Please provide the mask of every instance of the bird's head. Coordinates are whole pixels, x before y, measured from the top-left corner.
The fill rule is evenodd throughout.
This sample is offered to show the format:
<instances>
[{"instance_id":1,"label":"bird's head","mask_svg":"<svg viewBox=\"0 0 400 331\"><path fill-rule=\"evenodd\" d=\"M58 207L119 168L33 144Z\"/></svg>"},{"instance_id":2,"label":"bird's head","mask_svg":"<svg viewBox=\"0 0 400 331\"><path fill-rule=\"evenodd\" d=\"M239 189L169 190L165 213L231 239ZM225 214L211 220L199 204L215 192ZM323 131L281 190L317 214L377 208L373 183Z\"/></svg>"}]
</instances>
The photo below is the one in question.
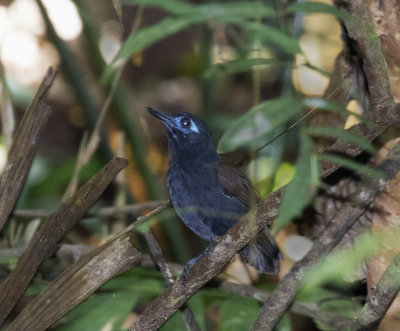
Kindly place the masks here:
<instances>
[{"instance_id":1,"label":"bird's head","mask_svg":"<svg viewBox=\"0 0 400 331\"><path fill-rule=\"evenodd\" d=\"M174 150L183 151L187 153L199 152L206 153L209 151L216 154L208 129L205 123L197 116L191 113L186 112L174 113L167 113L147 107L147 111L152 115L161 120L166 129L170 148L170 153L174 153Z\"/></svg>"}]
</instances>

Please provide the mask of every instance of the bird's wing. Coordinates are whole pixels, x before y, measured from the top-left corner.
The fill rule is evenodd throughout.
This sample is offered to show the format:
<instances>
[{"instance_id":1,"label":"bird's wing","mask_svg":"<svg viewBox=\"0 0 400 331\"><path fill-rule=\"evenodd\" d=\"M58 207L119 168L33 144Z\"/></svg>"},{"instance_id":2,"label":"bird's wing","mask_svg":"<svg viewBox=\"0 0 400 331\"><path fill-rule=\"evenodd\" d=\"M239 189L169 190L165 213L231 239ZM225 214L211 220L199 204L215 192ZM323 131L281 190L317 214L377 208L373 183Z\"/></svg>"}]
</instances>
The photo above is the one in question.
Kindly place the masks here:
<instances>
[{"instance_id":1,"label":"bird's wing","mask_svg":"<svg viewBox=\"0 0 400 331\"><path fill-rule=\"evenodd\" d=\"M260 201L260 198L257 192L243 172L237 168L232 166L227 163L222 162L217 165L217 178L220 184L224 188L224 193L228 195L237 199L249 207Z\"/></svg>"}]
</instances>

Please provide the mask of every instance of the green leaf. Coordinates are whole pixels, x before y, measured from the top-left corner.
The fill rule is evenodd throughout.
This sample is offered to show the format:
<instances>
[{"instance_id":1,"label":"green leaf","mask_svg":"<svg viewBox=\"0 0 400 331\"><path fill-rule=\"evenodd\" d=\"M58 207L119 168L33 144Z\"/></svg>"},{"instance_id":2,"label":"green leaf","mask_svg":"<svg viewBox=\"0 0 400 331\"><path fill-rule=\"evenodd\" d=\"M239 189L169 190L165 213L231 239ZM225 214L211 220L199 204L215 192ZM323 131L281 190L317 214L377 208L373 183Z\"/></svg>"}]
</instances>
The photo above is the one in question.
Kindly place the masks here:
<instances>
[{"instance_id":1,"label":"green leaf","mask_svg":"<svg viewBox=\"0 0 400 331\"><path fill-rule=\"evenodd\" d=\"M176 33L185 29L189 27L194 24L198 23L203 20L201 17L191 16L187 16L183 17L168 17L158 23L142 29L137 34L131 34L122 46L114 61L122 58L126 58L132 56L136 52L140 50L144 49L150 45L166 37Z\"/></svg>"},{"instance_id":2,"label":"green leaf","mask_svg":"<svg viewBox=\"0 0 400 331\"><path fill-rule=\"evenodd\" d=\"M233 299L225 301L222 305L220 312L220 331L244 330L248 330L250 326L254 323L259 313L259 307L258 303L254 300L242 297L238 297Z\"/></svg>"},{"instance_id":3,"label":"green leaf","mask_svg":"<svg viewBox=\"0 0 400 331\"><path fill-rule=\"evenodd\" d=\"M285 225L293 218L300 215L305 207L309 204L311 198L318 183L318 164L316 156L312 152L312 141L303 131L300 136L301 141L300 154L296 164L295 174L293 179L288 185L284 193L280 207L278 220L275 224L277 231Z\"/></svg>"},{"instance_id":4,"label":"green leaf","mask_svg":"<svg viewBox=\"0 0 400 331\"><path fill-rule=\"evenodd\" d=\"M304 106L307 107L316 108L320 108L324 110L328 110L337 113L342 114L346 116L350 116L350 115L354 116L364 123L369 126L373 126L374 124L372 122L368 121L366 117L362 115L349 111L346 107L338 103L337 103L320 98L304 98L303 101Z\"/></svg>"},{"instance_id":5,"label":"green leaf","mask_svg":"<svg viewBox=\"0 0 400 331\"><path fill-rule=\"evenodd\" d=\"M201 15L205 20L229 16L252 17L273 17L277 14L273 9L259 2L237 1L233 1L222 3L214 3L197 5L193 5L187 2L176 0L124 0L122 4L129 5L143 5L149 7L155 7L163 9L170 12L171 14L180 15Z\"/></svg>"},{"instance_id":6,"label":"green leaf","mask_svg":"<svg viewBox=\"0 0 400 331\"><path fill-rule=\"evenodd\" d=\"M158 271L154 271L138 268L130 270L119 276L109 281L101 287L101 291L128 291L142 295L147 296L155 296L161 293L165 286L164 282L161 277L161 275Z\"/></svg>"},{"instance_id":7,"label":"green leaf","mask_svg":"<svg viewBox=\"0 0 400 331\"><path fill-rule=\"evenodd\" d=\"M230 151L242 146L252 144L259 145L261 141L265 141L274 130L300 112L303 106L299 99L282 97L261 103L251 109L233 122L221 138L218 145L218 152L222 153Z\"/></svg>"},{"instance_id":8,"label":"green leaf","mask_svg":"<svg viewBox=\"0 0 400 331\"><path fill-rule=\"evenodd\" d=\"M286 162L283 162L279 167L277 171L276 172L274 180L274 185L272 191L278 190L280 188L286 185L293 179L295 171L295 167L293 165Z\"/></svg>"},{"instance_id":9,"label":"green leaf","mask_svg":"<svg viewBox=\"0 0 400 331\"><path fill-rule=\"evenodd\" d=\"M223 22L225 18L230 18L239 17L243 19L247 17L254 18L270 17L275 16L275 11L259 2L234 1L225 3L216 3L200 5L193 5L177 0L125 0L124 4L136 4L158 7L172 12L175 16L166 18L160 22L145 28L134 34L131 34L123 44L120 50L110 65L108 65L102 75L102 81L109 81L112 75L117 61L131 57L136 52L144 49L162 39L186 29L194 25L202 24L212 19L221 19Z\"/></svg>"},{"instance_id":10,"label":"green leaf","mask_svg":"<svg viewBox=\"0 0 400 331\"><path fill-rule=\"evenodd\" d=\"M176 0L122 0L123 5L142 5L148 7L156 7L167 11L173 14L181 14L192 13L197 10L197 6L191 4L187 2Z\"/></svg>"},{"instance_id":11,"label":"green leaf","mask_svg":"<svg viewBox=\"0 0 400 331\"><path fill-rule=\"evenodd\" d=\"M183 319L180 311L177 311L177 312L173 314L159 330L162 331L185 331L188 329L187 328Z\"/></svg>"},{"instance_id":12,"label":"green leaf","mask_svg":"<svg viewBox=\"0 0 400 331\"><path fill-rule=\"evenodd\" d=\"M377 150L368 140L363 137L358 136L348 130L327 126L320 126L316 127L311 127L306 130L310 135L323 136L338 138L356 144L365 150L372 154L376 154Z\"/></svg>"},{"instance_id":13,"label":"green leaf","mask_svg":"<svg viewBox=\"0 0 400 331\"><path fill-rule=\"evenodd\" d=\"M260 2L252 1L229 1L231 2L220 3L216 3L206 4L198 6L201 13L207 15L208 19L217 18L223 18L231 16L244 17L251 17L258 18L269 17L273 17L277 14L272 8L267 6Z\"/></svg>"},{"instance_id":14,"label":"green leaf","mask_svg":"<svg viewBox=\"0 0 400 331\"><path fill-rule=\"evenodd\" d=\"M102 330L107 323L112 324L113 330L119 330L131 310L132 310L138 299L137 294L126 292L116 292L112 293L93 295L77 306L64 317L67 324L56 329L63 331L88 330Z\"/></svg>"},{"instance_id":15,"label":"green leaf","mask_svg":"<svg viewBox=\"0 0 400 331\"><path fill-rule=\"evenodd\" d=\"M306 63L302 65L304 66L319 73L324 76L330 79L332 78L332 73L329 72L310 63Z\"/></svg>"},{"instance_id":16,"label":"green leaf","mask_svg":"<svg viewBox=\"0 0 400 331\"><path fill-rule=\"evenodd\" d=\"M338 164L346 168L360 173L372 178L385 178L385 174L381 171L364 164L355 161L344 157L328 153L324 153L318 154L318 158L322 160L333 162Z\"/></svg>"},{"instance_id":17,"label":"green leaf","mask_svg":"<svg viewBox=\"0 0 400 331\"><path fill-rule=\"evenodd\" d=\"M350 17L347 13L342 10L338 9L337 7L326 4L325 3L309 1L303 2L296 2L289 6L286 10L289 13L301 12L308 13L322 13L329 14L334 16L338 19L342 21L346 21Z\"/></svg>"},{"instance_id":18,"label":"green leaf","mask_svg":"<svg viewBox=\"0 0 400 331\"><path fill-rule=\"evenodd\" d=\"M301 53L300 47L296 38L287 35L279 30L273 28L260 22L247 22L242 24L243 28L252 32L265 43L274 46L278 47L289 54L296 54Z\"/></svg>"},{"instance_id":19,"label":"green leaf","mask_svg":"<svg viewBox=\"0 0 400 331\"><path fill-rule=\"evenodd\" d=\"M231 73L235 73L244 72L248 71L255 66L261 65L266 66L264 65L269 65L284 66L284 63L275 59L270 59L256 58L254 59L242 59L229 61L224 63L215 65L208 68L203 74L203 78L212 78L222 72Z\"/></svg>"}]
</instances>

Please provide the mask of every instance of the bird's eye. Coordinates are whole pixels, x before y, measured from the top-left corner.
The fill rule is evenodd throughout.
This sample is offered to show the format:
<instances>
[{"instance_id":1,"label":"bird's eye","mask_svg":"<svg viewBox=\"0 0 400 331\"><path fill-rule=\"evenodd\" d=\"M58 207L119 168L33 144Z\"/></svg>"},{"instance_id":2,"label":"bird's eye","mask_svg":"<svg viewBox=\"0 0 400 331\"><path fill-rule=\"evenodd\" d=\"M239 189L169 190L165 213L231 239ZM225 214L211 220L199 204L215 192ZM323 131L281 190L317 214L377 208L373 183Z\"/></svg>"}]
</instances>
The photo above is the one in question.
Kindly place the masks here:
<instances>
[{"instance_id":1,"label":"bird's eye","mask_svg":"<svg viewBox=\"0 0 400 331\"><path fill-rule=\"evenodd\" d=\"M180 120L180 125L181 123L182 127L189 127L191 126L191 122L190 118L186 117L184 117Z\"/></svg>"}]
</instances>

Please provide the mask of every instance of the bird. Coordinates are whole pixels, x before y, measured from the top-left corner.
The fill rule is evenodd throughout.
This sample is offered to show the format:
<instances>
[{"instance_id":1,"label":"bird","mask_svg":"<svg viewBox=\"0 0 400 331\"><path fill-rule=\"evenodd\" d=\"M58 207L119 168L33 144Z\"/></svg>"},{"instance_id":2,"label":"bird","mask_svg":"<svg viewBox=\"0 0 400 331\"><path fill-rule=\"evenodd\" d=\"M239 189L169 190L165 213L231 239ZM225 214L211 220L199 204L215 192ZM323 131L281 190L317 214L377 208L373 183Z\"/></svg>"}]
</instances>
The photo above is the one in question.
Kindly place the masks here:
<instances>
[{"instance_id":1,"label":"bird","mask_svg":"<svg viewBox=\"0 0 400 331\"><path fill-rule=\"evenodd\" d=\"M252 205L259 202L260 198L249 180L241 170L223 161L214 146L207 126L197 115L187 112L168 113L148 107L147 111L162 122L167 135L169 154L169 162L167 176L167 184L172 204L178 215L185 225L198 236L212 244L207 247L211 248L218 238L224 234L244 215L248 213ZM276 274L279 269L279 263L282 258L280 251L270 232L266 229L257 234L240 252L241 256L261 273L268 274ZM182 277L185 280L193 264L206 253L207 248L203 253L192 259L185 265Z\"/></svg>"}]
</instances>

